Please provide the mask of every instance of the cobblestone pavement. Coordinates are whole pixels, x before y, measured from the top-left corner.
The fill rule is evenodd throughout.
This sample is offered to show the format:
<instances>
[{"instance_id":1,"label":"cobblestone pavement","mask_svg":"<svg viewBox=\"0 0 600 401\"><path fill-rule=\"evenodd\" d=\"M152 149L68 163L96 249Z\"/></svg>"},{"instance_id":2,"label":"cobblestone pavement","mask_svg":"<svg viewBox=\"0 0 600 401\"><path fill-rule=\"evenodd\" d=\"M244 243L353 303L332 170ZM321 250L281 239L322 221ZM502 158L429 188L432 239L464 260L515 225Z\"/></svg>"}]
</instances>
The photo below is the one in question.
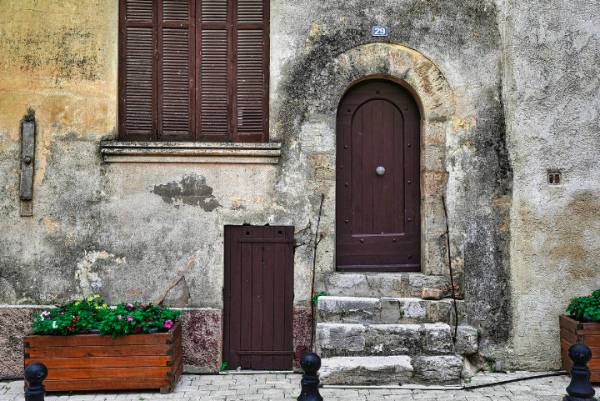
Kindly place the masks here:
<instances>
[{"instance_id":1,"label":"cobblestone pavement","mask_svg":"<svg viewBox=\"0 0 600 401\"><path fill-rule=\"evenodd\" d=\"M297 374L229 374L227 375L183 375L173 392L169 394L161 394L157 392L126 392L54 394L45 396L47 401L75 401L105 401L120 400L133 401L178 400L190 401L199 400L205 401L216 400L289 400L296 399L300 392L301 375ZM323 388L320 391L325 401L355 401L404 400L427 401L439 400L462 401L490 400L509 401L529 400L560 401L566 394L565 389L569 382L569 377L565 376L549 377L517 382L470 390L458 389L425 388L415 389L400 388L386 389L358 388L349 389ZM542 373L517 372L504 374L479 373L466 386L472 386L538 375ZM24 401L22 381L0 383L0 401ZM600 387L596 387L597 394L600 394Z\"/></svg>"}]
</instances>

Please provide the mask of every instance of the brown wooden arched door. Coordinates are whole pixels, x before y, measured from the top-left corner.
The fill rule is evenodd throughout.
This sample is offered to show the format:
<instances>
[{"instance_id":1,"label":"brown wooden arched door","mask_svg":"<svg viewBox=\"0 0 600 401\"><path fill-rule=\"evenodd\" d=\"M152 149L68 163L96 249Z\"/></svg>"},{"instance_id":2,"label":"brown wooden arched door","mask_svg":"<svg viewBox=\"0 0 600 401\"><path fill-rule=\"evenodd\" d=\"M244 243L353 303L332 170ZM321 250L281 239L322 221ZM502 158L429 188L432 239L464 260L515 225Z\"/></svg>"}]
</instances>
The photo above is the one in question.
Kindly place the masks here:
<instances>
[{"instance_id":1,"label":"brown wooden arched door","mask_svg":"<svg viewBox=\"0 0 600 401\"><path fill-rule=\"evenodd\" d=\"M336 258L337 270L352 271L421 271L420 184L420 111L412 95L398 84L384 80L370 80L358 84L351 88L341 101L337 117L336 232Z\"/></svg>"}]
</instances>

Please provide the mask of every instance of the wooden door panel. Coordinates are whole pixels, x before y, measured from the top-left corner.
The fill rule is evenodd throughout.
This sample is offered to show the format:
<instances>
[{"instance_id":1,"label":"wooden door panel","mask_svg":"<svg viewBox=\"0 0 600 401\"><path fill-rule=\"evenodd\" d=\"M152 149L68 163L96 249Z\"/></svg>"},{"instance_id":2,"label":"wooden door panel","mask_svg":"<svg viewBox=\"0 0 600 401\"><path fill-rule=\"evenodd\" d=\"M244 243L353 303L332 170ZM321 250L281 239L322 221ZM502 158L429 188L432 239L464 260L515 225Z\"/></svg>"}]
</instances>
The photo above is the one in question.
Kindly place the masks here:
<instances>
[{"instance_id":1,"label":"wooden door panel","mask_svg":"<svg viewBox=\"0 0 600 401\"><path fill-rule=\"evenodd\" d=\"M292 342L293 285L293 227L273 227L225 226L225 256L224 349L223 358L230 368L236 368L260 370L289 370L292 366L293 349Z\"/></svg>"},{"instance_id":2,"label":"wooden door panel","mask_svg":"<svg viewBox=\"0 0 600 401\"><path fill-rule=\"evenodd\" d=\"M336 262L338 270L352 270L375 271L380 267L385 271L420 271L420 117L418 107L411 95L398 85L382 80L363 82L351 89L342 101L338 113L337 130L338 134L336 192L337 199L336 218L337 237ZM376 172L380 166L386 170L382 175Z\"/></svg>"}]
</instances>

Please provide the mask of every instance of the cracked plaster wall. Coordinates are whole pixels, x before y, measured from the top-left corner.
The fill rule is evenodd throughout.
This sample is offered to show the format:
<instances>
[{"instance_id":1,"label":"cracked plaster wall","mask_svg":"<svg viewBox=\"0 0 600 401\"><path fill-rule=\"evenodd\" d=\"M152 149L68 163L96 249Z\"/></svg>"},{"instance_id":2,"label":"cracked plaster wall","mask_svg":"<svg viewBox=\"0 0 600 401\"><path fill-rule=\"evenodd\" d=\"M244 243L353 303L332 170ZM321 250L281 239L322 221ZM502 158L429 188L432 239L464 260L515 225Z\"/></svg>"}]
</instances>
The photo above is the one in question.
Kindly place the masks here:
<instances>
[{"instance_id":1,"label":"cracked plaster wall","mask_svg":"<svg viewBox=\"0 0 600 401\"><path fill-rule=\"evenodd\" d=\"M224 224L279 224L296 226L295 304L307 307L312 250L310 242L315 229L321 192L326 195L317 267L318 279L333 272L335 198L335 113L345 87L368 71L336 64L342 55L374 41L399 44L418 51L437 66L452 91L453 115L446 117L451 127L435 159L447 170L440 193L447 193L452 236L451 253L467 300L470 323L484 331L483 355L502 358L507 366L557 368L557 354L544 344L550 343L557 349L556 317L570 297L598 286L597 272L600 249L595 238L600 190L592 174L598 175L598 99L598 29L586 16L593 6L579 0L562 4L544 2L407 0L271 1L271 141L283 142L280 165L103 164L99 156L99 140L116 136L118 2L114 0L0 0L0 197L0 304L50 304L98 292L111 303L127 300L162 300L192 308L222 309ZM28 107L35 108L38 126L33 218L19 218L18 184L19 122ZM549 189L544 184L546 168L564 168L565 186ZM377 40L369 35L371 25L390 25L391 37ZM427 257L428 262L443 267L444 244ZM390 65L376 58L378 64L371 69L384 76L392 74ZM353 60L364 62L371 55L364 53ZM557 299L540 306L539 299ZM439 201L433 214L442 214ZM556 285L574 279L567 287Z\"/></svg>"}]
</instances>

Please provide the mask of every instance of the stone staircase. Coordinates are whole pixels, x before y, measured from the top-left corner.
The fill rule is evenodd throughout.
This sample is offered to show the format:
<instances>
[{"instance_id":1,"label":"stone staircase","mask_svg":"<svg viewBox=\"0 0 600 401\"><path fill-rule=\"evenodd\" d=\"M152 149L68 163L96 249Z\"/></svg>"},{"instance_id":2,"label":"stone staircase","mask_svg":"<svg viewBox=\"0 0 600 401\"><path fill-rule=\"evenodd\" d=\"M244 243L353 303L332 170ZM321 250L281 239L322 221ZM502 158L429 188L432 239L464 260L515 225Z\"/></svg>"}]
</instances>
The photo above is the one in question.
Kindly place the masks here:
<instances>
[{"instance_id":1,"label":"stone staircase","mask_svg":"<svg viewBox=\"0 0 600 401\"><path fill-rule=\"evenodd\" d=\"M447 284L445 277L427 276L419 274L366 274L346 273L331 275L326 282L326 292L330 295L319 297L316 336L317 353L322 357L321 379L324 384L378 385L391 384L459 384L463 374L463 359L457 352L476 353L477 331L465 326L460 327L459 339L455 348L452 339L455 319L452 300L424 300L420 298L422 288L444 288ZM463 310L462 301L457 301Z\"/></svg>"}]
</instances>

